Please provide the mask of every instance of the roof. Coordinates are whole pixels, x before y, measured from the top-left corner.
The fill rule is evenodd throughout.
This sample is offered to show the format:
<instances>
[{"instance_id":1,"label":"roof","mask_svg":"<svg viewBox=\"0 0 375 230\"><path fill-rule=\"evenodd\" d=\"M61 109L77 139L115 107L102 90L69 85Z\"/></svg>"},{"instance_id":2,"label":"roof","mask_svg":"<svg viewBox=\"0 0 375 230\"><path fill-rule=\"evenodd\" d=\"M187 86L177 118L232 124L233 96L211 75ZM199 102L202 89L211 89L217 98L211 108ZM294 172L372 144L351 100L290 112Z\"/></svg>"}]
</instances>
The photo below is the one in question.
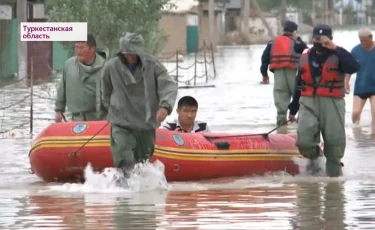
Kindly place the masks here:
<instances>
[{"instance_id":1,"label":"roof","mask_svg":"<svg viewBox=\"0 0 375 230\"><path fill-rule=\"evenodd\" d=\"M168 10L168 5L163 9L169 13L186 13L191 11L194 7L198 6L199 3L198 0L170 0L169 4L173 4L175 6Z\"/></svg>"}]
</instances>

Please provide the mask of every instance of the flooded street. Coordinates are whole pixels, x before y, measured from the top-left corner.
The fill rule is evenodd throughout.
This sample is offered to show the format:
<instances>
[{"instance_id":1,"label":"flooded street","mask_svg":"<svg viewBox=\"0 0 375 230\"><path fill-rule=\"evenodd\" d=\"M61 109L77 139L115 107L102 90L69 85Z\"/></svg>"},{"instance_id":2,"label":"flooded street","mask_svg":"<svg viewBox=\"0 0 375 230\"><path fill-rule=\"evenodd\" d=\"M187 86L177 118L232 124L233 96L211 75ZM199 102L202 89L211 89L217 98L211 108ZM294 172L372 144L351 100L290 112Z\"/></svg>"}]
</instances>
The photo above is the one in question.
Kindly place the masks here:
<instances>
[{"instance_id":1,"label":"flooded street","mask_svg":"<svg viewBox=\"0 0 375 230\"><path fill-rule=\"evenodd\" d=\"M108 185L106 178L87 169L85 175L87 180L85 184L64 184L46 183L28 172L29 167L28 152L31 145L28 120L30 111L28 98L16 106L0 111L1 119L0 132L4 132L1 139L0 184L0 229L171 229L305 229L309 230L326 229L374 229L375 219L372 213L375 208L375 149L374 138L371 134L371 120L369 104L364 107L360 127L355 127L351 124L352 92L346 99L346 124L347 146L343 163L345 164L343 177L334 179L323 177L291 176L280 173L259 177L217 179L193 183L157 183L163 176L158 168L145 166L146 177L131 177L130 188L123 189ZM276 112L272 99L273 76L270 85L260 85L260 58L265 45L257 45L248 47L219 47L215 59L218 77L208 82L213 88L181 89L178 96L191 95L197 98L199 103L198 119L207 121L212 131L245 132L257 133L271 131L275 126ZM53 84L50 89L45 86L35 87L33 137L49 124L54 115L54 102L45 98L53 97ZM0 89L0 108L22 100L29 94L29 89ZM334 42L338 45L350 49L358 43L357 32L334 32ZM297 125L293 124L288 127L290 132L295 131ZM354 76L350 85L354 87ZM17 125L22 128L13 130Z\"/></svg>"}]
</instances>

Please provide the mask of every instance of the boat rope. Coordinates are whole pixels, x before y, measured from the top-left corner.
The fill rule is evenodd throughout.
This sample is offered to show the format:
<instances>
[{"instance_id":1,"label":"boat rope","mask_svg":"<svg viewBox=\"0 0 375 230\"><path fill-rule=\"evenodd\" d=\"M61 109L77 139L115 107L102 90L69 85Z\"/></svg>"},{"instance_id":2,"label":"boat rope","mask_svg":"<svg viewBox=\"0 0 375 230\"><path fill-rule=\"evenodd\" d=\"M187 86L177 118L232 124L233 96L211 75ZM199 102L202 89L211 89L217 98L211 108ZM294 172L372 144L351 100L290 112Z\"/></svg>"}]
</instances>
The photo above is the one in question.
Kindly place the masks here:
<instances>
[{"instance_id":1,"label":"boat rope","mask_svg":"<svg viewBox=\"0 0 375 230\"><path fill-rule=\"evenodd\" d=\"M62 115L62 119L63 117L64 122L67 122L67 120L64 114L65 113L61 113Z\"/></svg>"},{"instance_id":2,"label":"boat rope","mask_svg":"<svg viewBox=\"0 0 375 230\"><path fill-rule=\"evenodd\" d=\"M73 154L75 157L79 151L83 148L84 148L86 144L87 144L101 132L105 128L109 125L109 124L108 120L105 125L97 132L90 138L81 146L75 151L70 154Z\"/></svg>"},{"instance_id":3,"label":"boat rope","mask_svg":"<svg viewBox=\"0 0 375 230\"><path fill-rule=\"evenodd\" d=\"M252 134L245 134L237 135L219 136L206 136L204 137L210 141L210 139L216 139L228 137L241 137L258 136L262 136L266 139L269 140L269 134L270 134L276 130L282 127L283 126L287 125L291 120L290 119L282 123L273 129L266 133Z\"/></svg>"},{"instance_id":4,"label":"boat rope","mask_svg":"<svg viewBox=\"0 0 375 230\"><path fill-rule=\"evenodd\" d=\"M261 135L262 136L267 140L269 141L269 134L270 134L283 126L287 125L291 120L290 119L288 120L283 122L279 125L273 129L266 133L256 134L251 134L247 136L257 136ZM246 136L245 134L244 136Z\"/></svg>"},{"instance_id":5,"label":"boat rope","mask_svg":"<svg viewBox=\"0 0 375 230\"><path fill-rule=\"evenodd\" d=\"M283 126L288 124L288 122L292 121L290 119L282 123L278 126L273 129L267 133L261 134L259 135L268 135L275 131L276 130L282 127Z\"/></svg>"}]
</instances>

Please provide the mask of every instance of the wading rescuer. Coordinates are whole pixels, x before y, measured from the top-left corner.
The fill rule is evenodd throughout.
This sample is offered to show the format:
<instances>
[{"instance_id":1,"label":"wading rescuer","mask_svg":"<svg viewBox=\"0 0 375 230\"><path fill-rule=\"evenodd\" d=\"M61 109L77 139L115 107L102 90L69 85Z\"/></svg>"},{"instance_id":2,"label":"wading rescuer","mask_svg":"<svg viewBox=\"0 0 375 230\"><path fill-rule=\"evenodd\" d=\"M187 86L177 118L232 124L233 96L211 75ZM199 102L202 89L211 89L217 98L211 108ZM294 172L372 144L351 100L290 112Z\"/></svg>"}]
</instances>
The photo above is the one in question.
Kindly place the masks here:
<instances>
[{"instance_id":1,"label":"wading rescuer","mask_svg":"<svg viewBox=\"0 0 375 230\"><path fill-rule=\"evenodd\" d=\"M165 119L171 113L176 100L178 89L177 82L168 74L167 70L161 62L155 57L146 53L144 49L144 38L139 34L127 32L121 36L119 43L119 51L116 55L108 61L103 70L102 81L102 92L103 104L108 110L107 120L111 124L110 139L111 150L113 158L114 166L122 171L127 177L130 170L138 163L142 163L148 161L152 156L154 152L155 138L155 131Z\"/></svg>"},{"instance_id":2,"label":"wading rescuer","mask_svg":"<svg viewBox=\"0 0 375 230\"><path fill-rule=\"evenodd\" d=\"M72 113L71 121L87 121L104 120L107 114L107 110L103 106L100 93L100 77L102 73L104 65L109 57L109 48L104 46L97 47L96 41L93 35L89 34L87 36L87 41L79 41L75 42L75 50L76 56L68 59L65 63L62 73L62 78L58 86L55 104L55 122L61 122L65 119L63 114L66 108Z\"/></svg>"},{"instance_id":3,"label":"wading rescuer","mask_svg":"<svg viewBox=\"0 0 375 230\"><path fill-rule=\"evenodd\" d=\"M290 111L289 120L295 120L295 114L299 111L297 137L296 145L303 156L312 160L310 166L314 164L314 160L319 157L320 150L319 145L321 131L324 143L324 154L326 158L326 172L329 177L337 177L342 175L342 166L341 159L344 155L346 145L345 122L345 74L353 74L359 70L360 65L348 51L341 47L336 46L332 40L332 29L327 25L317 25L313 30L313 47L304 52L300 60L300 67L296 79L296 88L294 93L292 102L289 106Z\"/></svg>"},{"instance_id":4,"label":"wading rescuer","mask_svg":"<svg viewBox=\"0 0 375 230\"><path fill-rule=\"evenodd\" d=\"M287 117L288 106L291 100L295 86L295 78L301 53L309 47L301 40L301 38L296 36L297 29L298 27L296 23L290 21L286 21L283 29L284 33L268 43L264 51L261 59L262 63L260 69L261 73L263 77L262 84L269 84L269 79L267 70L269 65L270 71L274 73L274 87L273 91L274 103L277 110L277 116L276 118L278 126L283 124L287 121L286 117Z\"/></svg>"}]
</instances>

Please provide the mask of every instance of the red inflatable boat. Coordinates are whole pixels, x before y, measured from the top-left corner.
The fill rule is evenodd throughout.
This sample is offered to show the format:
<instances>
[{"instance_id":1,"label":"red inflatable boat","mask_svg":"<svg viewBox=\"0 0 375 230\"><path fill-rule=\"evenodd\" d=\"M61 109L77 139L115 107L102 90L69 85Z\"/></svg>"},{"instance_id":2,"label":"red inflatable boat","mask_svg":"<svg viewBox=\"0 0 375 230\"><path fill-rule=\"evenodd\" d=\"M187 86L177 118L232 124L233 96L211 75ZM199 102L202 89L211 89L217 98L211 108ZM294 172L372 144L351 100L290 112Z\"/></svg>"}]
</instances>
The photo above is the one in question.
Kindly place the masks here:
<instances>
[{"instance_id":1,"label":"red inflatable boat","mask_svg":"<svg viewBox=\"0 0 375 230\"><path fill-rule=\"evenodd\" d=\"M151 161L159 160L165 165L165 174L168 181L184 181L253 175L259 175L269 172L284 171L293 175L299 173L298 166L293 162L293 157L301 157L295 145L295 139L294 135L278 134L271 134L267 135L255 134L196 133L180 133L157 129L155 151ZM96 121L94 122L71 122L51 124L39 134L33 142L29 155L32 172L42 179L50 182L54 181L65 182L82 180L84 168L90 163L97 172L109 167L114 167L110 147L110 125L105 121Z\"/></svg>"}]
</instances>

